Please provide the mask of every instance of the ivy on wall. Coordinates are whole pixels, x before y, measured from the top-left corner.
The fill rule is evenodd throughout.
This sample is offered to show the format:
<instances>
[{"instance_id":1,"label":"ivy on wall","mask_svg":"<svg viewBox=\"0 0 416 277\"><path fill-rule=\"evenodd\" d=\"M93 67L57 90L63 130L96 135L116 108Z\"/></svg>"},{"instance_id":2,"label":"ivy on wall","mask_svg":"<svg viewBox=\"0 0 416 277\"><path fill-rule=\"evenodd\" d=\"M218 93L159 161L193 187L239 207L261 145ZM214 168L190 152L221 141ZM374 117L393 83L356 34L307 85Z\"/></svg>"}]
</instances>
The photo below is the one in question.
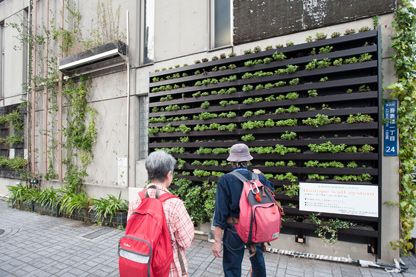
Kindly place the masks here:
<instances>
[{"instance_id":1,"label":"ivy on wall","mask_svg":"<svg viewBox=\"0 0 416 277\"><path fill-rule=\"evenodd\" d=\"M416 188L412 172L414 172L416 163L416 111L415 107L416 91L416 84L415 80L416 74L416 10L410 0L404 0L399 3L398 9L394 14L393 28L397 32L392 36L393 42L391 46L396 52L393 56L394 66L399 81L387 87L393 91L391 97L398 99L399 103L397 124L399 132L400 149L399 154L400 166L399 170L400 176L400 191L397 193L401 196L398 204L395 200L387 203L391 205L399 204L400 212L400 238L395 242L391 242L393 249L400 248L405 255L414 247L411 241L411 232L415 224L414 219L416 216Z\"/></svg>"}]
</instances>

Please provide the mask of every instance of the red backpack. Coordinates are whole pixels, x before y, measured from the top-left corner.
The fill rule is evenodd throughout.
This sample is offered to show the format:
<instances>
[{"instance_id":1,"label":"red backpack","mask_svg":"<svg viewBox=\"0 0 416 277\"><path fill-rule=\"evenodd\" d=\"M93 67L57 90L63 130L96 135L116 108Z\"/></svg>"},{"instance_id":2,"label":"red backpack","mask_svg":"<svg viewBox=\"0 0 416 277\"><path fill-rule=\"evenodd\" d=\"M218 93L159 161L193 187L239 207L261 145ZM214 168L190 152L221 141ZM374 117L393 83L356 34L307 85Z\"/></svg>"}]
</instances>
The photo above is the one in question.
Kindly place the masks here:
<instances>
[{"instance_id":1,"label":"red backpack","mask_svg":"<svg viewBox=\"0 0 416 277\"><path fill-rule=\"evenodd\" d=\"M277 239L280 233L281 223L281 217L283 213L283 210L274 198L274 193L260 182L257 174L253 173L252 176L253 180L247 180L244 176L237 172L234 171L230 173L243 182L243 190L240 198L239 209L240 207L239 222L235 227L240 238L247 244L269 242Z\"/></svg>"},{"instance_id":2,"label":"red backpack","mask_svg":"<svg viewBox=\"0 0 416 277\"><path fill-rule=\"evenodd\" d=\"M156 198L149 198L147 191L143 190L138 194L142 200L140 204L133 212L128 220L126 228L125 236L120 239L118 251L119 255L119 272L121 277L128 276L168 276L173 258L173 253L172 244L163 209L162 203L168 199L178 197L166 192L159 197L159 190L156 186Z\"/></svg>"}]
</instances>

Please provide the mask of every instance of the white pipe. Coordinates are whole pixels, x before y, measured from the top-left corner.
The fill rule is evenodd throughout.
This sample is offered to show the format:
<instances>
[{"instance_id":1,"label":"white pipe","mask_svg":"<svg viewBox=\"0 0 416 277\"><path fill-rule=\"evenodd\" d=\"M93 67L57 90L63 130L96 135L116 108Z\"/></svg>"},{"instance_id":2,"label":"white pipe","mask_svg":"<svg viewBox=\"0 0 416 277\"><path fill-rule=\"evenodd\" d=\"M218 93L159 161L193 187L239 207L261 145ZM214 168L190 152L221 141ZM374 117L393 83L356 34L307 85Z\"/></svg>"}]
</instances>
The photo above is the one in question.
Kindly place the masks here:
<instances>
[{"instance_id":1,"label":"white pipe","mask_svg":"<svg viewBox=\"0 0 416 277\"><path fill-rule=\"evenodd\" d=\"M127 166L126 179L126 183L127 189L129 186L129 178L130 176L129 171L130 171L129 167L130 161L129 163L130 154L129 156L130 148L130 73L129 52L129 14L127 9L126 11L126 19L127 39L126 37L127 42L126 51L127 71Z\"/></svg>"},{"instance_id":2,"label":"white pipe","mask_svg":"<svg viewBox=\"0 0 416 277\"><path fill-rule=\"evenodd\" d=\"M28 42L27 49L27 81L28 87L26 91L26 101L27 105L29 102L30 80L30 45ZM29 105L26 106L26 135L25 137L27 138L26 145L27 149L29 149L29 145L30 131L29 131L30 126L29 122L30 114ZM32 20L31 13L31 3L29 2L28 8L27 29L27 35L29 38L30 34L31 20ZM27 171L30 172L30 162L28 162L27 167ZM29 159L29 153L27 153L27 158L24 154L25 158Z\"/></svg>"}]
</instances>

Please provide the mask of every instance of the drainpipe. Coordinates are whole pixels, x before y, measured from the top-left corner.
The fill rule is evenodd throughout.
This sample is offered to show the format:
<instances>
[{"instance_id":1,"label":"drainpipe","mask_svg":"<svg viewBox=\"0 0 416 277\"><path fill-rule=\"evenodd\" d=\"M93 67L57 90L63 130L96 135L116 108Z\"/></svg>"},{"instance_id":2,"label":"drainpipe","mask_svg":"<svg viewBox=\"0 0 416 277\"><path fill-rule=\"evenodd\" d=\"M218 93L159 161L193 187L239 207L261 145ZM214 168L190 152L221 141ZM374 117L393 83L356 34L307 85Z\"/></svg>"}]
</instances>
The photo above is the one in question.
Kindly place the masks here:
<instances>
[{"instance_id":1,"label":"drainpipe","mask_svg":"<svg viewBox=\"0 0 416 277\"><path fill-rule=\"evenodd\" d=\"M61 71L59 71L58 92L57 100L58 104L58 131L59 129L58 136L58 151L57 155L58 163L58 181L62 184L63 178L62 153L62 105L63 107L62 100L62 86L63 76ZM64 27L64 1L66 0L61 0L61 29L65 28ZM63 54L64 53L61 53L60 58L62 58ZM63 41L61 41L61 46L63 46Z\"/></svg>"},{"instance_id":2,"label":"drainpipe","mask_svg":"<svg viewBox=\"0 0 416 277\"><path fill-rule=\"evenodd\" d=\"M45 175L47 173L48 165L47 155L48 139L47 130L48 132L48 89L46 84L45 82L44 89L43 101L44 107L44 119L43 123L44 127L43 148L44 151L43 156L43 171ZM44 69L45 81L48 77L48 48L49 42L47 37L46 40L44 51ZM45 13L46 29L49 29L49 0L45 0Z\"/></svg>"},{"instance_id":3,"label":"drainpipe","mask_svg":"<svg viewBox=\"0 0 416 277\"><path fill-rule=\"evenodd\" d=\"M35 131L35 96L36 90L35 83L32 79L32 84L31 89L32 93L31 98L31 106L30 104L31 112L31 146L30 150L31 154L30 160L31 158L31 172L34 173L35 171ZM37 34L37 0L34 0L33 3L32 31L32 35L35 37ZM32 76L36 76L36 44L33 44L32 53Z\"/></svg>"},{"instance_id":4,"label":"drainpipe","mask_svg":"<svg viewBox=\"0 0 416 277\"><path fill-rule=\"evenodd\" d=\"M126 14L126 19L127 39L126 55L127 69L127 161L126 184L127 188L129 187L130 167L129 168L130 162L129 163L130 155L129 156L130 149L130 72L129 51L129 14L127 9Z\"/></svg>"},{"instance_id":5,"label":"drainpipe","mask_svg":"<svg viewBox=\"0 0 416 277\"><path fill-rule=\"evenodd\" d=\"M30 45L28 42L27 49L27 80L26 84L30 84L30 65L31 67L30 60ZM29 139L30 135L30 129L29 125L30 115L30 111L27 106L26 111L26 135L25 137ZM32 17L31 16L31 4L29 1L28 10L27 28L27 32L28 38L30 35L30 29ZM29 97L30 87L29 87L26 92L26 103L29 103ZM27 165L28 173L30 170L30 163L28 163ZM29 153L28 153L24 156L29 160ZM29 144L27 140L26 145L29 149Z\"/></svg>"}]
</instances>

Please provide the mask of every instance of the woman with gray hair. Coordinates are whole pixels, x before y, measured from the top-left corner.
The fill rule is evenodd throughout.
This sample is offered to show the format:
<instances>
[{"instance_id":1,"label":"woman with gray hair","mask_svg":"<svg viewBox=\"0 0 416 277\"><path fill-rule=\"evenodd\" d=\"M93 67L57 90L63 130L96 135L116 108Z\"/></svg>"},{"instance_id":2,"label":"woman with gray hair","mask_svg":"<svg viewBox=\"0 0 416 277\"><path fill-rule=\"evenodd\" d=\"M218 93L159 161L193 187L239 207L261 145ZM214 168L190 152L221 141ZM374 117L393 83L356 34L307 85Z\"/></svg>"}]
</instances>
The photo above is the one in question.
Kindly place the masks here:
<instances>
[{"instance_id":1,"label":"woman with gray hair","mask_svg":"<svg viewBox=\"0 0 416 277\"><path fill-rule=\"evenodd\" d=\"M188 265L185 255L185 248L188 248L192 244L194 237L194 226L190 217L182 201L178 198L170 198L162 203L172 244L174 258L170 268L170 272L169 276L187 276L187 269ZM147 159L145 165L150 183L148 186L147 190L148 196L154 198L158 194L170 193L168 190L173 178L174 166L176 161L171 155L160 150L151 153ZM128 218L132 214L135 209L141 204L141 199L139 195L129 204L129 209Z\"/></svg>"}]
</instances>

